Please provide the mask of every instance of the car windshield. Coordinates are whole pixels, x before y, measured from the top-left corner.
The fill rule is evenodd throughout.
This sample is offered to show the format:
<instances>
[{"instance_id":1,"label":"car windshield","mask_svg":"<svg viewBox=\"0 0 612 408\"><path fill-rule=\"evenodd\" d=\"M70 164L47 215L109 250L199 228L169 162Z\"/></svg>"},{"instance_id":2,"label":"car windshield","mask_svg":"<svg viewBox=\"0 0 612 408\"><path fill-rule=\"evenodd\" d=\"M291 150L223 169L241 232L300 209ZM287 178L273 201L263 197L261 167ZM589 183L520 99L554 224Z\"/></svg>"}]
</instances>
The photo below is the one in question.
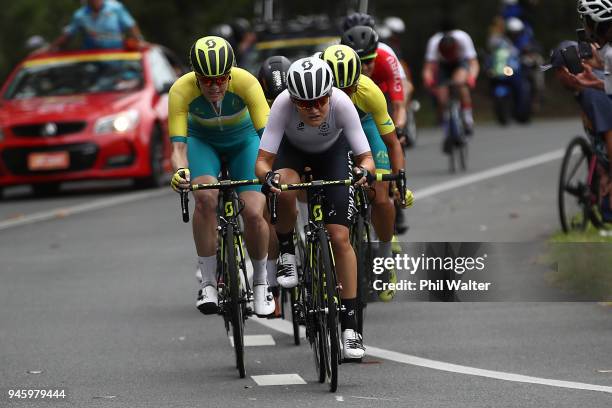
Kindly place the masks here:
<instances>
[{"instance_id":1,"label":"car windshield","mask_svg":"<svg viewBox=\"0 0 612 408\"><path fill-rule=\"evenodd\" d=\"M311 56L317 52L322 51L329 46L339 43L339 38L335 37L322 37L318 38L288 39L262 42L255 46L255 50L245 57L242 63L247 70L256 74L266 58L277 55L281 55L286 57L292 62L298 59Z\"/></svg>"},{"instance_id":2,"label":"car windshield","mask_svg":"<svg viewBox=\"0 0 612 408\"><path fill-rule=\"evenodd\" d=\"M99 57L92 60L66 59L49 60L49 62L33 60L29 64L27 61L9 86L4 99L26 99L36 97L58 96L110 92L124 92L137 90L143 88L143 72L141 59L116 59L108 60Z\"/></svg>"}]
</instances>

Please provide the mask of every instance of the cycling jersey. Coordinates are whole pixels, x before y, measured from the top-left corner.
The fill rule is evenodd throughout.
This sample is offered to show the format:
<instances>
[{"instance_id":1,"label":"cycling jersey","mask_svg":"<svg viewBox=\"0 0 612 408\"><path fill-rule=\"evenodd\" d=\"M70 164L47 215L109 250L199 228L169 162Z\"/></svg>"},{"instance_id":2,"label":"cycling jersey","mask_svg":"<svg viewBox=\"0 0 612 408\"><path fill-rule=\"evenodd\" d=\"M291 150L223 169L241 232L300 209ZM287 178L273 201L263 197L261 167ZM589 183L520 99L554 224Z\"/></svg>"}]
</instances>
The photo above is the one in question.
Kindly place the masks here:
<instances>
[{"instance_id":1,"label":"cycling jersey","mask_svg":"<svg viewBox=\"0 0 612 408\"><path fill-rule=\"evenodd\" d=\"M370 151L369 144L361 126L359 116L349 97L343 91L333 87L329 102L329 113L324 122L319 127L312 127L304 123L301 119L299 113L290 98L288 90L283 91L276 99L272 106L269 119L261 140L260 149L276 155L284 135L285 135L290 143L300 150L309 153L319 153L327 151L343 133L355 155L360 155Z\"/></svg>"},{"instance_id":2,"label":"cycling jersey","mask_svg":"<svg viewBox=\"0 0 612 408\"><path fill-rule=\"evenodd\" d=\"M377 128L381 135L389 134L395 130L395 126L388 112L386 99L380 88L375 84L373 80L362 74L359 79L357 90L349 97L356 107L360 117L364 120L369 115L373 118Z\"/></svg>"},{"instance_id":3,"label":"cycling jersey","mask_svg":"<svg viewBox=\"0 0 612 408\"><path fill-rule=\"evenodd\" d=\"M259 135L263 132L269 113L269 108L262 89L255 77L243 69L233 67L230 73L231 77L227 91L222 99L218 114L213 106L201 93L194 72L188 73L177 80L170 90L169 97L169 133L173 142L182 142L188 145L187 154L192 179L204 175L217 177L220 170L222 156L227 159L231 178L240 180L256 178L254 171L259 142ZM260 191L258 186L237 187L237 192L250 191Z\"/></svg>"},{"instance_id":4,"label":"cycling jersey","mask_svg":"<svg viewBox=\"0 0 612 408\"><path fill-rule=\"evenodd\" d=\"M262 89L255 77L241 68L233 67L230 73L231 77L226 94L221 102L220 114L216 111L211 103L202 95L193 72L184 75L175 82L169 93L169 134L173 142L185 142L188 136L188 128L196 131L198 136L210 143L220 147L227 147L241 143L246 134L254 127L260 135L263 131L269 114L269 108Z\"/></svg>"},{"instance_id":5,"label":"cycling jersey","mask_svg":"<svg viewBox=\"0 0 612 408\"><path fill-rule=\"evenodd\" d=\"M370 77L379 87L384 94L388 95L391 101L404 101L404 92L400 70L401 65L396 57L384 49L379 47L377 50L377 55L375 59L375 67Z\"/></svg>"},{"instance_id":6,"label":"cycling jersey","mask_svg":"<svg viewBox=\"0 0 612 408\"><path fill-rule=\"evenodd\" d=\"M457 63L461 61L469 60L477 58L477 54L471 37L465 32L461 30L454 30L447 33L440 32L431 37L427 46L426 57L425 55L426 62L440 63ZM459 57L459 61L446 61L439 52L439 43L445 35L450 35L457 40L459 47L458 53Z\"/></svg>"},{"instance_id":7,"label":"cycling jersey","mask_svg":"<svg viewBox=\"0 0 612 408\"><path fill-rule=\"evenodd\" d=\"M86 5L78 9L74 14L70 23L64 30L65 33L72 36L79 32L83 34L83 48L87 49L108 48L123 48L123 33L134 26L135 22L130 14L121 3L114 0L105 0L100 11L93 17L94 12L90 6Z\"/></svg>"},{"instance_id":8,"label":"cycling jersey","mask_svg":"<svg viewBox=\"0 0 612 408\"><path fill-rule=\"evenodd\" d=\"M369 143L375 163L377 172L388 173L391 169L387 148L380 135L387 135L395 130L395 126L388 112L386 100L381 90L371 79L364 75L359 78L357 89L351 96L351 101L354 103L361 118L363 128Z\"/></svg>"},{"instance_id":9,"label":"cycling jersey","mask_svg":"<svg viewBox=\"0 0 612 408\"><path fill-rule=\"evenodd\" d=\"M385 43L381 42L379 42L378 49L381 49L392 55L393 57L399 61L399 59L392 47ZM408 80L407 74L400 62L399 67L400 78L403 80Z\"/></svg>"}]
</instances>

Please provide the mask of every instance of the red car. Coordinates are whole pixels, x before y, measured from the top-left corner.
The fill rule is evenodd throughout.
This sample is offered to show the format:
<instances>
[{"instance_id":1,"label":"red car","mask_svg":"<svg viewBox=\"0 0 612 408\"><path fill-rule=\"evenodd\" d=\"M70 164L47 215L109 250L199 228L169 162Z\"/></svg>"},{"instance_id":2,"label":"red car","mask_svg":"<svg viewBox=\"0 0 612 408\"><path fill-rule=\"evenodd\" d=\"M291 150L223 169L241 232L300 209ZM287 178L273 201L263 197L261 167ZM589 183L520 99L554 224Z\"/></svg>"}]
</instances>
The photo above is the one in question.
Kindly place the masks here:
<instances>
[{"instance_id":1,"label":"red car","mask_svg":"<svg viewBox=\"0 0 612 408\"><path fill-rule=\"evenodd\" d=\"M58 190L62 181L99 179L133 178L139 186L156 186L163 182L170 167L169 157L170 145L167 133L167 92L180 73L167 58L167 51L158 45L137 51L111 50L77 51L45 54L29 57L16 67L0 91L0 198L2 188L10 185L31 184L35 193L48 194Z\"/></svg>"}]
</instances>

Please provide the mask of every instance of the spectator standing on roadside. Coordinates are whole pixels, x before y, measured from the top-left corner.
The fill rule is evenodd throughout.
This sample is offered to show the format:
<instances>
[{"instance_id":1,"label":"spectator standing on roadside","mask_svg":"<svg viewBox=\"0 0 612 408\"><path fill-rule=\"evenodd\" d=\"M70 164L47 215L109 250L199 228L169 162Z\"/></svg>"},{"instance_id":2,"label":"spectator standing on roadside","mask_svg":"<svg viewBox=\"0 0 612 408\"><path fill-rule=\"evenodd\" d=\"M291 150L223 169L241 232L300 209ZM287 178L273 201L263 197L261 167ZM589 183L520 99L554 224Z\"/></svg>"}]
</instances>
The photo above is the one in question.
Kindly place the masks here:
<instances>
[{"instance_id":1,"label":"spectator standing on roadside","mask_svg":"<svg viewBox=\"0 0 612 408\"><path fill-rule=\"evenodd\" d=\"M142 35L134 19L121 2L115 0L86 0L84 5L73 13L71 22L66 26L62 35L52 42L50 46L38 51L46 51L60 49L73 37L78 34L82 35L82 49L106 49L123 48L125 38L133 38L138 41L142 41Z\"/></svg>"}]
</instances>

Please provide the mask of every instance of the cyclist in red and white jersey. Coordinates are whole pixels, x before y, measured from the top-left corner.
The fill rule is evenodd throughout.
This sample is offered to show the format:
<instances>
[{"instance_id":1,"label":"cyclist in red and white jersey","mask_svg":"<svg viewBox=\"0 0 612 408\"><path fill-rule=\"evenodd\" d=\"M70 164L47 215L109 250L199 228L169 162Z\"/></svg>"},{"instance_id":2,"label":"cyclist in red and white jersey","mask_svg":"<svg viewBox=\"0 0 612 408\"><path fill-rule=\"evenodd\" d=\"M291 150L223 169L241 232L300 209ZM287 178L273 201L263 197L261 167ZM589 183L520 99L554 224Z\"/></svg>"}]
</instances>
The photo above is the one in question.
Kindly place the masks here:
<instances>
[{"instance_id":1,"label":"cyclist in red and white jersey","mask_svg":"<svg viewBox=\"0 0 612 408\"><path fill-rule=\"evenodd\" d=\"M426 87L435 93L444 126L448 125L449 120L446 107L449 99L449 87L451 83L459 86L462 105L463 118L467 134L472 134L474 124L470 91L475 87L480 68L474 44L469 34L461 30L451 29L449 24L443 24L443 31L437 33L431 37L428 43L422 77Z\"/></svg>"}]
</instances>

